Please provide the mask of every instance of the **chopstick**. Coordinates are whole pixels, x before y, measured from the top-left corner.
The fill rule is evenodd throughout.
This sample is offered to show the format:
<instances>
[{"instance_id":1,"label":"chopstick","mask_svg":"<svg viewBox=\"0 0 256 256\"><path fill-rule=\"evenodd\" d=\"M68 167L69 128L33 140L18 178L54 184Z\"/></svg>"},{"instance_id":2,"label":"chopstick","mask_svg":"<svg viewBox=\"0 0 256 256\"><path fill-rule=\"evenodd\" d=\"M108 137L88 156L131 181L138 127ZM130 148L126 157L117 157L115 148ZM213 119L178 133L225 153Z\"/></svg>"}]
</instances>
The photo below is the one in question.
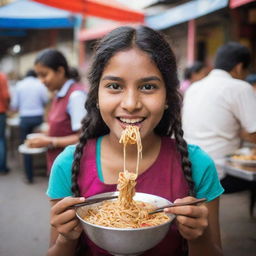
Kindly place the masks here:
<instances>
[{"instance_id":1,"label":"chopstick","mask_svg":"<svg viewBox=\"0 0 256 256\"><path fill-rule=\"evenodd\" d=\"M153 211L148 213L149 214L153 214L161 212L163 212L164 209L167 208L179 206L192 205L196 205L196 204L205 202L208 199L204 198L201 198L203 199L197 199L189 202L179 203L175 203L168 205L167 205L160 207Z\"/></svg>"},{"instance_id":2,"label":"chopstick","mask_svg":"<svg viewBox=\"0 0 256 256\"><path fill-rule=\"evenodd\" d=\"M71 209L87 205L89 205L101 202L107 200L109 200L114 199L119 197L117 196L110 196L106 197L101 197L92 199L88 199L84 202L76 204L75 204L68 208L73 208Z\"/></svg>"}]
</instances>

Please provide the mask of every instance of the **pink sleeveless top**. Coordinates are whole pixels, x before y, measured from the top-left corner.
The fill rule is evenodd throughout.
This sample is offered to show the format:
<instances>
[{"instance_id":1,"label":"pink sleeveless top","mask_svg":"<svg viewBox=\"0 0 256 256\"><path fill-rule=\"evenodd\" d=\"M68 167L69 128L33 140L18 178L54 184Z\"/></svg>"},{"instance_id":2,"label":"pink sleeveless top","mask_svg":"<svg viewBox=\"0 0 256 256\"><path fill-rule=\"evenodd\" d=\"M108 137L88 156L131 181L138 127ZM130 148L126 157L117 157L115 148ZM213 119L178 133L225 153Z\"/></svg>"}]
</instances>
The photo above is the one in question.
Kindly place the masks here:
<instances>
[{"instance_id":1,"label":"pink sleeveless top","mask_svg":"<svg viewBox=\"0 0 256 256\"><path fill-rule=\"evenodd\" d=\"M56 98L54 98L50 109L48 117L49 129L49 136L54 137L58 137L67 136L75 133L72 130L70 117L66 110L69 99L70 96L73 91L80 90L84 91L84 89L81 85L77 84L72 84L64 97ZM52 148L47 151L47 165L48 175L50 171L53 163L55 159L59 154L61 152L65 149L63 148Z\"/></svg>"},{"instance_id":2,"label":"pink sleeveless top","mask_svg":"<svg viewBox=\"0 0 256 256\"><path fill-rule=\"evenodd\" d=\"M137 178L136 192L142 192L157 195L165 198L173 202L176 198L182 198L189 195L188 194L189 189L181 168L180 156L176 149L175 141L167 137L163 137L160 152L155 162L143 173ZM98 174L96 160L96 140L89 140L85 147L81 162L81 167L78 182L81 193L81 196L88 197L100 193L116 191L116 185L105 184L98 179ZM177 256L182 255L183 240L178 231L174 220L166 237L158 245L144 253L145 256L166 255L173 255ZM96 246L94 243L87 238L87 242L91 251L91 255L95 256L110 255L105 251Z\"/></svg>"}]
</instances>

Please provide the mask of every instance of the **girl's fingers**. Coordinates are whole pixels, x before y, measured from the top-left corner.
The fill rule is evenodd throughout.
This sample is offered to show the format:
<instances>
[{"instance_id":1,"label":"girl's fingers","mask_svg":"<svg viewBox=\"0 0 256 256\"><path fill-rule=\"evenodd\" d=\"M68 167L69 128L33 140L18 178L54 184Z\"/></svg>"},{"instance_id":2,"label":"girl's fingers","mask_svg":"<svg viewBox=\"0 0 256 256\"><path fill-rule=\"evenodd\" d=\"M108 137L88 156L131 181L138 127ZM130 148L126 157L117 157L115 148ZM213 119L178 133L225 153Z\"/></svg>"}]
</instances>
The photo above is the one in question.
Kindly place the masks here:
<instances>
[{"instance_id":1,"label":"girl's fingers","mask_svg":"<svg viewBox=\"0 0 256 256\"><path fill-rule=\"evenodd\" d=\"M78 198L70 197L66 197L58 202L52 207L51 212L52 210L52 215L59 214L67 210L68 207L70 207L75 204L80 203L85 201L85 198L83 197L76 197Z\"/></svg>"},{"instance_id":2,"label":"girl's fingers","mask_svg":"<svg viewBox=\"0 0 256 256\"><path fill-rule=\"evenodd\" d=\"M80 224L79 220L75 219L72 220L67 223L63 224L57 228L58 232L62 234L67 234L73 231L75 231L80 232L81 230L82 229L78 228Z\"/></svg>"},{"instance_id":3,"label":"girl's fingers","mask_svg":"<svg viewBox=\"0 0 256 256\"><path fill-rule=\"evenodd\" d=\"M206 217L208 216L208 212L207 207L203 204L199 204L195 205L192 205L178 206L170 208L165 209L165 212L171 213L177 215L190 216L188 217L195 218ZM192 197L186 197L184 198L175 200L175 203L183 203L193 201L196 199Z\"/></svg>"},{"instance_id":4,"label":"girl's fingers","mask_svg":"<svg viewBox=\"0 0 256 256\"><path fill-rule=\"evenodd\" d=\"M178 228L180 233L185 239L190 240L195 239L202 235L204 231L203 229L194 229L184 225L180 224L178 224Z\"/></svg>"},{"instance_id":5,"label":"girl's fingers","mask_svg":"<svg viewBox=\"0 0 256 256\"><path fill-rule=\"evenodd\" d=\"M192 218L180 215L176 217L176 221L180 224L184 226L186 226L192 229L204 229L208 226L208 222L207 218Z\"/></svg>"},{"instance_id":6,"label":"girl's fingers","mask_svg":"<svg viewBox=\"0 0 256 256\"><path fill-rule=\"evenodd\" d=\"M208 215L208 211L206 207L206 206L201 205L199 206L193 206L189 205L187 206L178 206L167 209L166 212L171 213L177 215L190 216L188 217L195 218L205 217Z\"/></svg>"},{"instance_id":7,"label":"girl's fingers","mask_svg":"<svg viewBox=\"0 0 256 256\"><path fill-rule=\"evenodd\" d=\"M55 227L59 225L61 225L69 222L74 219L75 219L76 215L76 214L75 210L71 209L70 210L66 210L66 211L61 213L61 214L56 215L52 215L51 221L51 225Z\"/></svg>"}]
</instances>

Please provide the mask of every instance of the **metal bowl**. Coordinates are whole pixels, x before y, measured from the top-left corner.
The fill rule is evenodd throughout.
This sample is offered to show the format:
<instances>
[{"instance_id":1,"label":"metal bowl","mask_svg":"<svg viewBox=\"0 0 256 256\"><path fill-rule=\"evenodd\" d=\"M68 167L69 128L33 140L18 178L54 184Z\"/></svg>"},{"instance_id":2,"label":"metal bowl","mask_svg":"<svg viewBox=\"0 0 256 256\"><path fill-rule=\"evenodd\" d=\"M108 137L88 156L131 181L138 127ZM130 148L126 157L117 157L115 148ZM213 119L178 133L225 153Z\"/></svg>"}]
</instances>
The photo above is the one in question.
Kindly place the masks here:
<instances>
[{"instance_id":1,"label":"metal bowl","mask_svg":"<svg viewBox=\"0 0 256 256\"><path fill-rule=\"evenodd\" d=\"M171 223L175 216L169 213L170 220L163 224L156 226L147 227L139 228L118 228L106 227L93 224L88 222L83 219L88 209L96 205L95 203L94 205L84 206L77 209L76 215L80 220L83 226L84 230L87 235L96 245L114 255L139 255L145 251L150 249L157 245L166 235L169 229ZM170 204L171 202L161 197L149 194L143 193L136 193L133 199L137 201L142 201L151 204L157 207L161 207L165 205ZM99 194L89 198L95 198L99 197L106 196L118 195L118 192L110 192Z\"/></svg>"}]
</instances>

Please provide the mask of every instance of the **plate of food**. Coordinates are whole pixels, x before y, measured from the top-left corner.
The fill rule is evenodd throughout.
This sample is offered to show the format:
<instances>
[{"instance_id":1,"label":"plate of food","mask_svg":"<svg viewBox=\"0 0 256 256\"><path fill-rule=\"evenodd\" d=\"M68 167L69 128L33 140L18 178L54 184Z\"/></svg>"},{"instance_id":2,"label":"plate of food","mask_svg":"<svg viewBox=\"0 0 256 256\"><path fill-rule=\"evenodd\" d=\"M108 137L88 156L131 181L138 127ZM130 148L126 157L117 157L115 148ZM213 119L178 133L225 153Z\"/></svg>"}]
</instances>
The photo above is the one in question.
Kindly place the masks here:
<instances>
[{"instance_id":1,"label":"plate of food","mask_svg":"<svg viewBox=\"0 0 256 256\"><path fill-rule=\"evenodd\" d=\"M243 165L256 166L256 148L250 148L244 147L246 148L241 148L236 151L232 154L227 156L228 160L233 163Z\"/></svg>"},{"instance_id":2,"label":"plate of food","mask_svg":"<svg viewBox=\"0 0 256 256\"><path fill-rule=\"evenodd\" d=\"M36 148L29 147L25 144L21 144L18 148L18 151L23 154L38 154L43 153L47 151L47 148L46 147Z\"/></svg>"}]
</instances>

